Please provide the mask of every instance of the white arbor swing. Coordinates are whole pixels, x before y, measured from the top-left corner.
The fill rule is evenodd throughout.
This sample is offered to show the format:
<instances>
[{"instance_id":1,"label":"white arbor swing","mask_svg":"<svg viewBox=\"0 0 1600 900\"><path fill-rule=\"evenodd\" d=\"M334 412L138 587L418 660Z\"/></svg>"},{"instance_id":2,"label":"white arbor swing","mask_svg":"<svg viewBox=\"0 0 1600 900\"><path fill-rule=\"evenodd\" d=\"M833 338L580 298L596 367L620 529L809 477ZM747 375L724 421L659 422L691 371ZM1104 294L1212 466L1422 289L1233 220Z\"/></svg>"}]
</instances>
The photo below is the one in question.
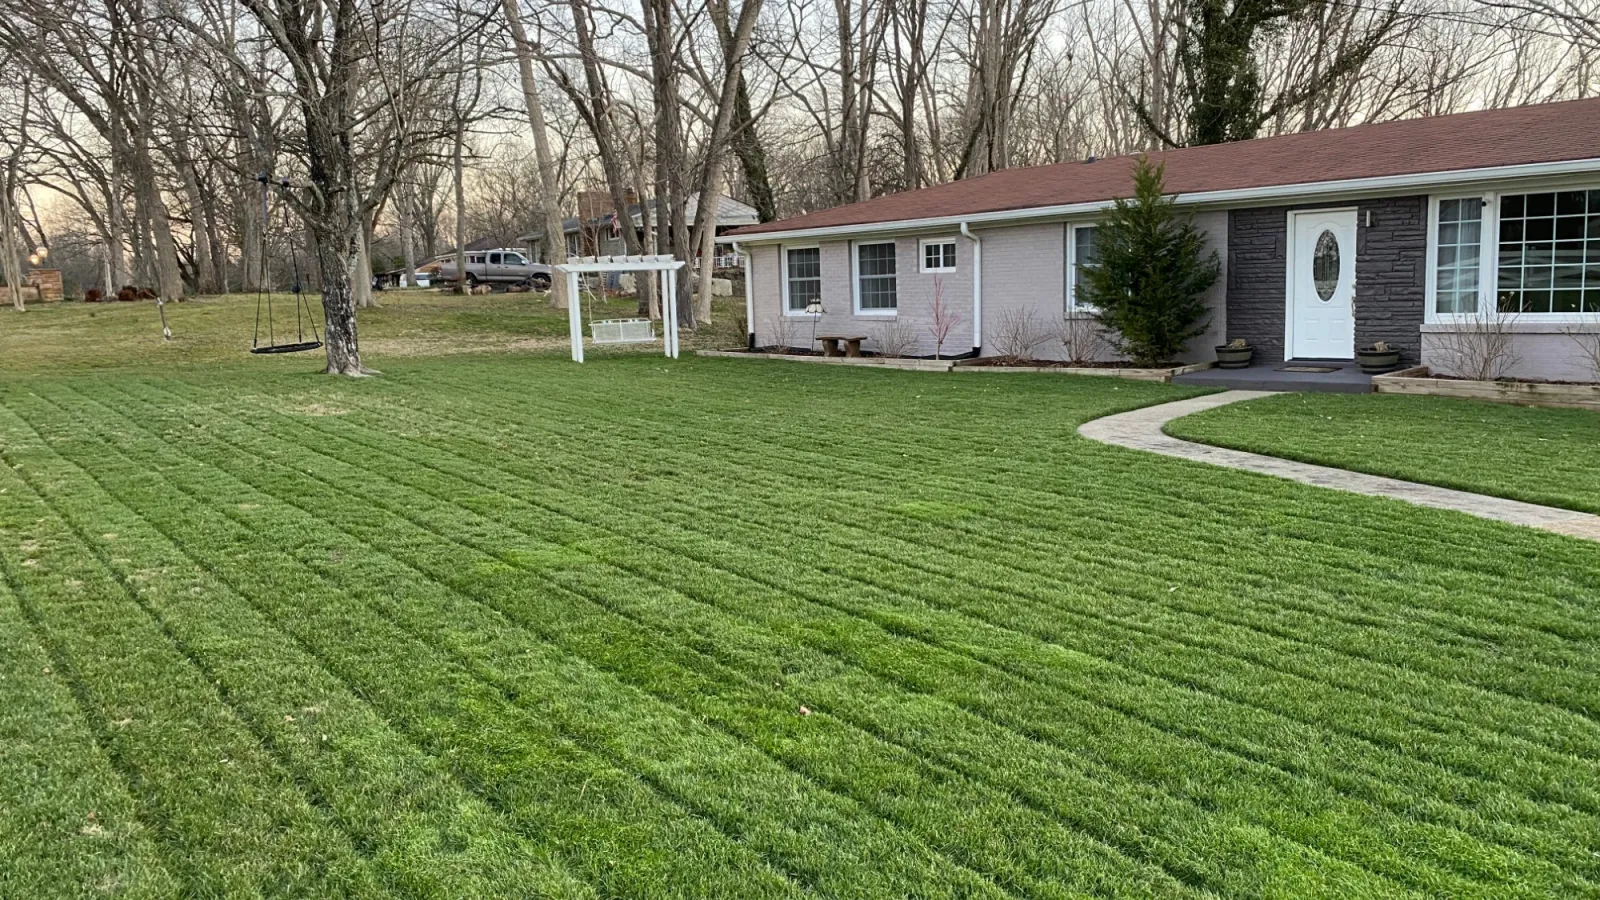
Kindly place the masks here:
<instances>
[{"instance_id":1,"label":"white arbor swing","mask_svg":"<svg viewBox=\"0 0 1600 900\"><path fill-rule=\"evenodd\" d=\"M567 262L554 266L555 270L566 275L569 307L569 325L572 359L580 363L584 361L579 275L615 271L672 273L687 264L668 255L648 255L643 256L570 257ZM655 339L648 320L610 320L595 323L595 343L626 343L651 341ZM662 298L664 356L678 358L679 340L677 318L677 290L675 277L660 278Z\"/></svg>"}]
</instances>

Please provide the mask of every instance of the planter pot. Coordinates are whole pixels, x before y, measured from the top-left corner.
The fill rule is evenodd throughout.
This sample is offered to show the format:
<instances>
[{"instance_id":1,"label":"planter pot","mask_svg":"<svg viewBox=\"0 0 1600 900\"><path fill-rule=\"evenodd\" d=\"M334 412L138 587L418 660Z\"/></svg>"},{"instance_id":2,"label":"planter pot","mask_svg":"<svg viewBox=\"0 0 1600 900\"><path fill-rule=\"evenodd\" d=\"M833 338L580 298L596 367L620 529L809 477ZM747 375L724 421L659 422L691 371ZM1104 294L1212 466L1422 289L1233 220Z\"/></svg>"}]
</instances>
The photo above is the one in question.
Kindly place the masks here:
<instances>
[{"instance_id":1,"label":"planter pot","mask_svg":"<svg viewBox=\"0 0 1600 900\"><path fill-rule=\"evenodd\" d=\"M1240 369L1249 367L1253 357L1253 347L1248 347L1241 349L1224 346L1216 346L1217 367L1225 369Z\"/></svg>"},{"instance_id":2,"label":"planter pot","mask_svg":"<svg viewBox=\"0 0 1600 900\"><path fill-rule=\"evenodd\" d=\"M1379 374L1388 372L1398 367L1399 363L1400 351L1396 349L1381 351L1363 349L1357 351L1357 358L1360 369L1366 374Z\"/></svg>"}]
</instances>

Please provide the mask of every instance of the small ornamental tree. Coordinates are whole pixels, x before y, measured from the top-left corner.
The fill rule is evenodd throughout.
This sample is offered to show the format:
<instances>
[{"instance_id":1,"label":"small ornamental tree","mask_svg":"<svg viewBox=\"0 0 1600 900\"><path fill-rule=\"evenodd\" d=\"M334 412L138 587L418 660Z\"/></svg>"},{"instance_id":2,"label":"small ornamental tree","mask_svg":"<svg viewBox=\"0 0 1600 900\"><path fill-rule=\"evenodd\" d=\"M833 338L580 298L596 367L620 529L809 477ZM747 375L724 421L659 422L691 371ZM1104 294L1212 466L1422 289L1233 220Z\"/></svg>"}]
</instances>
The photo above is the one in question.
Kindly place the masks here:
<instances>
[{"instance_id":1,"label":"small ornamental tree","mask_svg":"<svg viewBox=\"0 0 1600 900\"><path fill-rule=\"evenodd\" d=\"M1134 170L1134 197L1116 200L1110 215L1097 226L1094 239L1099 264L1085 266L1081 273L1082 301L1094 308L1094 316L1108 332L1108 341L1138 364L1151 365L1168 362L1182 352L1189 340L1205 332L1207 311L1203 296L1219 278L1220 263L1215 252L1206 252L1204 234L1175 209L1174 199L1163 195L1163 166L1157 166L1141 155Z\"/></svg>"}]
</instances>

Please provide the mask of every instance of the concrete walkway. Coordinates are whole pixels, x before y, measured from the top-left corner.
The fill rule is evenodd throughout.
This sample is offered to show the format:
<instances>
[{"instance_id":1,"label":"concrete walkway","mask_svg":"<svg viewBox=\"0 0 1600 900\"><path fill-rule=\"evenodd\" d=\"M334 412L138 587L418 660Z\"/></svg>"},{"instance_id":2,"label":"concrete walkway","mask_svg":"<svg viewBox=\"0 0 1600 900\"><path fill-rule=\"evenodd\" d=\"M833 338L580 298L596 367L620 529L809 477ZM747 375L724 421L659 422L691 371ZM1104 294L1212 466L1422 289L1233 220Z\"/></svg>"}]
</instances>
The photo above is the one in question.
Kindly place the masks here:
<instances>
[{"instance_id":1,"label":"concrete walkway","mask_svg":"<svg viewBox=\"0 0 1600 900\"><path fill-rule=\"evenodd\" d=\"M1165 434L1162 427L1173 419L1236 402L1272 395L1267 391L1230 391L1155 406L1092 420L1078 428L1081 435L1103 443L1280 477L1310 485L1400 500L1417 505L1457 511L1492 520L1546 530L1600 542L1600 516L1488 496L1189 442Z\"/></svg>"}]
</instances>

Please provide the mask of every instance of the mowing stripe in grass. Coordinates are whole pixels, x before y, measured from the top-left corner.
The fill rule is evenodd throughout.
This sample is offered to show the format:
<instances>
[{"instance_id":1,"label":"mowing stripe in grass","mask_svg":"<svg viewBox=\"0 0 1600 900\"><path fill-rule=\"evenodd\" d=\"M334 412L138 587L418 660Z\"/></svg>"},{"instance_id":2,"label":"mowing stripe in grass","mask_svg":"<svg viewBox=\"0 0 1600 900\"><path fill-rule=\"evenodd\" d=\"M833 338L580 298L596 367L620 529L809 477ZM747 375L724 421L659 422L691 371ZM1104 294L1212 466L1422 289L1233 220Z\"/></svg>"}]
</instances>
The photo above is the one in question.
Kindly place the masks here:
<instances>
[{"instance_id":1,"label":"mowing stripe in grass","mask_svg":"<svg viewBox=\"0 0 1600 900\"><path fill-rule=\"evenodd\" d=\"M1584 734L1592 734L1594 730L1592 723L1586 720L1574 723L1583 730ZM1292 635L1292 638L1298 641L1304 641L1304 637L1300 635ZM1578 749L1576 746L1570 749Z\"/></svg>"},{"instance_id":2,"label":"mowing stripe in grass","mask_svg":"<svg viewBox=\"0 0 1600 900\"><path fill-rule=\"evenodd\" d=\"M345 836L314 808L198 672L95 559L85 551L78 536L33 491L39 477L30 470L35 461L18 453L18 434L10 428L0 473L0 528L34 544L25 572L13 546L0 546L0 555L22 607L68 678L75 681L91 715L105 724L112 758L122 770L157 837L166 844L169 869L185 882L184 892L202 895L289 893L334 896L378 896L369 868Z\"/></svg>"},{"instance_id":3,"label":"mowing stripe in grass","mask_svg":"<svg viewBox=\"0 0 1600 900\"><path fill-rule=\"evenodd\" d=\"M1512 624L1517 628L1521 628L1523 623L1519 620L1513 620ZM882 478L879 478L871 483L882 486L880 485L884 482ZM1313 567L1318 564L1314 561L1308 561L1307 565ZM1211 511L1207 510L1204 512L1208 516L1212 516L1215 514ZM1496 611L1498 607L1492 607L1487 611L1492 613ZM1329 611L1330 615L1338 616L1338 611ZM1082 444L1083 442L1079 441L1075 438L1071 439L1077 443ZM1391 607L1391 612L1397 611L1397 608ZM1582 638L1587 639L1589 635L1585 634ZM1202 522L1201 524L1209 525L1211 523ZM1405 607L1399 607L1398 610L1403 610ZM463 401L465 403L472 402L474 401ZM969 493L965 496L970 496L970 491ZM1258 503L1253 505L1259 505ZM1049 507L1045 508L1049 510ZM1473 637L1470 634L1469 637Z\"/></svg>"},{"instance_id":4,"label":"mowing stripe in grass","mask_svg":"<svg viewBox=\"0 0 1600 900\"><path fill-rule=\"evenodd\" d=\"M981 792L974 794L970 788L963 788L959 779L951 779L934 771L936 782L931 791L923 791L931 796L937 796L941 805L951 808L972 819L966 823L932 832L942 840L953 834L962 834L965 841L974 841L981 832L984 820L989 819L1000 822L1016 818L1018 813L1009 809L1006 802L993 799L984 801ZM787 705L785 700L775 707L780 717L776 721L762 724L755 731L777 733L779 725L796 720L793 706ZM897 778L903 782L908 775L897 768L906 765L906 761L887 760L878 775L877 781L891 783ZM833 752L844 757L869 760L882 755L885 748L845 748ZM493 658L516 659L526 657L530 650L525 648L518 650L507 650ZM387 527L379 526L381 533L391 540L405 541L404 536ZM887 793L909 797L918 792L903 784ZM1054 864L1051 855L1045 854L1034 861L1043 869L1048 871ZM732 722L746 728L755 727L754 723L723 713ZM484 625L484 632L492 636L497 629L504 629L505 622ZM1045 826L1032 840L1041 842L1050 830ZM998 857L1002 853L1015 855L1019 848L1011 847L1003 851L993 851ZM1031 829L1019 826L1011 830L1015 834L1026 834ZM756 706L772 704L770 700L758 698L752 701ZM1059 873L1064 880L1074 877L1070 870L1062 869ZM424 630L435 630L440 626L437 622L429 622ZM698 711L703 715L715 715L715 710L706 709ZM465 613L457 612L450 621L458 621ZM1133 873L1124 868L1121 877L1125 879ZM1152 888L1160 882L1147 882L1146 888ZM687 697L691 700L698 698L692 691ZM755 715L759 710L753 707L748 713ZM873 792L867 792L866 799L873 799ZM378 589L376 596L384 596L384 591ZM366 520L371 517L363 515L355 518ZM908 799L901 804L909 806L912 802ZM1060 853L1062 848L1056 847L1053 852ZM361 589L359 583L351 588ZM1042 823L1035 823L1036 829ZM765 718L773 718L770 713Z\"/></svg>"},{"instance_id":5,"label":"mowing stripe in grass","mask_svg":"<svg viewBox=\"0 0 1600 900\"><path fill-rule=\"evenodd\" d=\"M1567 761L1565 760L1567 759L1561 759L1563 760L1559 763L1565 765ZM1158 597L1154 597L1154 599L1160 599L1160 597L1156 596ZM1414 741L1414 738L1413 739Z\"/></svg>"},{"instance_id":6,"label":"mowing stripe in grass","mask_svg":"<svg viewBox=\"0 0 1600 900\"><path fill-rule=\"evenodd\" d=\"M185 513L149 519L170 540L172 527L184 528L190 556L210 562L212 574L239 590L229 577L251 577L254 590L245 592L276 612L274 620L312 646L332 644L341 655L320 657L398 722L418 726L429 749L463 768L467 779L494 793L501 808L516 812L523 826L557 843L582 861L581 873L605 890L651 896L776 896L791 892L744 849L708 828L709 823L657 800L629 772L593 763L567 739L554 737L545 720L520 712L500 690L483 684L358 606L345 605L337 595L317 593L315 604L281 565L282 553L258 549L238 526L217 531L197 529L196 522L233 524L183 495L137 494L148 514L183 507ZM257 499L257 494L234 492L229 499ZM642 820L649 831L629 828ZM215 567L227 562L227 576ZM125 483L139 492L136 479Z\"/></svg>"},{"instance_id":7,"label":"mowing stripe in grass","mask_svg":"<svg viewBox=\"0 0 1600 900\"><path fill-rule=\"evenodd\" d=\"M784 806L793 806L799 797L793 785L786 788L781 784L763 783L759 768L751 771L745 759L745 767L717 762L716 770L742 771L741 778L754 783L747 785L748 792L741 797L742 805L724 803L719 810L724 820L743 814L749 817L745 825L758 833L749 836L761 844L779 840L770 831L765 819L782 820ZM904 874L906 865L917 866L917 853L913 848L891 841L873 866L840 871L823 866L810 873L825 880L836 880L831 890L838 891L853 884L870 890L878 875L892 876L898 871ZM635 735L623 732L613 736L612 740L629 740L673 752L667 754L681 770L685 760L696 759L695 748L703 756L715 748L710 745L688 748L674 745L674 736L688 725L683 722L663 722L654 728L650 728L650 712L635 709L624 719L643 733ZM315 586L306 583L306 577L284 570L282 564L274 561L280 554L270 552L249 555L248 559L250 572L263 579L272 576L268 583L256 585L259 591L282 589L287 585L295 588L290 594L308 598L312 611L321 608L313 602L318 595ZM555 659L526 659L531 671L520 682L502 677L500 683L510 688L508 695L551 698L569 694L576 686L571 680L575 676L568 672L567 680L543 685L533 684L534 678L550 679L547 673L562 668ZM207 536L227 534L213 514L209 515L197 504L182 516L176 516L163 526L181 529L202 528L198 523L205 522L212 527L186 534L185 546L203 560L207 555L207 548L201 546ZM860 840L871 848L885 842L881 836L875 840L869 834L855 833L837 821L832 823L832 828L844 833L803 835L812 852L828 853L838 848L855 848ZM949 867L928 864L914 869L925 881L922 888L924 892L948 893L950 888L959 888L958 893L970 893L981 888L980 884L961 877L960 873L946 871ZM716 795L723 789L715 778L702 777L695 783L696 791L678 791L680 798L692 793L716 804ZM656 763L657 776L682 788L694 775L692 770L672 771L662 763ZM597 710L622 703L627 698L617 697L606 698L591 693L591 707ZM818 815L808 823L810 828L827 830L828 815ZM581 705L571 710L542 709L547 714L565 710L569 716L581 716L587 712ZM992 804L984 811L995 817L1005 811ZM246 533L235 525L233 541L240 541ZM319 623L305 624L307 641L314 641L310 630ZM814 814L819 811L814 803L804 803L803 808ZM950 882L944 892L934 888L936 882ZM322 602L334 601L339 595L322 590L328 595ZM720 893L743 895L742 890L721 889ZM709 876L720 876L721 868L711 866ZM686 873L679 871L674 873L674 880L686 880ZM600 727L599 723L588 723L583 726L592 731ZM379 577L377 573L366 572L362 579ZM793 718L793 710L785 708L783 715ZM379 626L367 624L362 629L379 630ZM788 841L792 843L801 836L797 831ZM390 636L384 643L394 644L397 640ZM645 747L634 752L649 752L651 747ZM694 728L688 727L689 736L694 737ZM685 891L690 895L698 895L693 889ZM763 804L772 804L771 808L762 810ZM1119 879L1108 879L1108 883L1119 883ZM768 831L764 834L759 832L765 827ZM1124 878L1130 873L1122 872Z\"/></svg>"},{"instance_id":8,"label":"mowing stripe in grass","mask_svg":"<svg viewBox=\"0 0 1600 900\"><path fill-rule=\"evenodd\" d=\"M390 541L397 540L397 533L392 525L385 525L371 524L371 527L375 528ZM663 677L665 678L660 680L666 684L674 684L674 679L671 677ZM692 691L688 697L691 701L695 697ZM792 717L792 709L788 709L789 717ZM739 724L739 719L733 719L734 724ZM370 519L370 517L363 515L362 520ZM970 834L968 834L968 839L970 839ZM555 615L553 611L551 615ZM399 539L403 541L403 538ZM817 720L821 722L821 719ZM757 732L757 734L761 732ZM614 640L614 633L613 638Z\"/></svg>"},{"instance_id":9,"label":"mowing stripe in grass","mask_svg":"<svg viewBox=\"0 0 1600 900\"><path fill-rule=\"evenodd\" d=\"M330 809L341 825L370 851L389 890L431 896L505 896L531 891L542 896L579 896L583 886L507 832L504 820L455 784L437 764L408 745L354 695L298 648L287 634L272 628L124 506L74 492L56 496L58 512L73 521L92 516L96 529L111 529L115 537L98 539L79 530L82 540L104 561L114 552L121 559L108 562L133 595L221 692L289 771Z\"/></svg>"},{"instance_id":10,"label":"mowing stripe in grass","mask_svg":"<svg viewBox=\"0 0 1600 900\"><path fill-rule=\"evenodd\" d=\"M1517 547L1536 547L1537 562L1548 563L1552 558L1573 561L1592 558L1592 547L1575 541L1516 542L1494 554L1481 553L1482 541L1453 541L1450 529L1418 529L1407 524L1388 525L1383 517L1376 518L1362 511L1389 508L1387 503L1375 507L1331 502L1320 504L1317 517L1308 521L1321 527L1329 517L1361 523L1363 538L1380 532L1403 540L1408 554L1426 554L1429 547L1442 542L1454 555L1438 561L1453 569L1505 571L1506 556L1515 558L1517 579L1535 573L1529 564L1535 560ZM1018 461L1037 461L1040 454L1034 447L1045 447L1044 463L1058 463L1060 454L1048 455L1057 446L1068 444L1080 447L1087 446L1073 431L1076 424L1099 413L1070 417L1069 427L1035 433L1031 442L1007 447L1004 454L957 454L964 461L954 486L970 491L992 483L981 476L995 470L1007 476L1024 475L1048 482L1059 481L1059 466L1017 470ZM917 456L924 448L941 441L953 449L970 449L973 433L983 433L980 427L968 432L952 432L948 427L918 431L916 419L909 419L881 432L893 441L880 441L874 447L872 429L868 428L842 449L872 464L881 465L885 459L908 459L912 465L940 463L931 467L939 470L952 455ZM759 442L772 433L797 434L802 443L791 458L805 458L834 449L839 442L828 442L826 431L818 429L811 418L788 416L778 426L742 436L744 441ZM1098 447L1107 457L1136 470L1150 469L1149 485L1162 490L1165 502L1182 499L1169 488L1188 488L1173 476L1175 471L1205 472L1204 468L1173 469L1148 466L1152 461L1142 455ZM1226 504L1229 516L1249 518L1253 509L1260 506L1254 492L1261 479L1202 479L1218 491L1231 484L1230 495L1242 502ZM615 401L603 394L589 396L596 386L585 383L578 388L533 398L533 402L551 402L557 397L571 397L582 406L574 413L588 419L608 411ZM630 407L630 427L673 422L671 414L657 411L664 404ZM1007 395L999 394L995 399L985 398L985 409L962 408L962 413L982 420L992 412L986 407ZM1030 486L1011 478L1001 484L1009 491L1029 492ZM1204 511L1204 520L1215 516L1215 510L1188 503L1182 512ZM1588 571L1585 581L1590 588L1600 588L1600 572ZM1438 513L1430 521L1459 523L1459 517ZM471 391L460 394L461 405L469 407L477 400ZM1593 607L1573 607L1570 612L1593 617ZM741 414L749 414L750 399L746 398ZM1075 487L1076 479L1059 485L1065 488ZM1266 479L1266 483L1279 488L1289 487ZM696 434L695 443L710 442ZM799 431L785 430L798 425ZM1049 426L1061 424L1051 419Z\"/></svg>"},{"instance_id":11,"label":"mowing stripe in grass","mask_svg":"<svg viewBox=\"0 0 1600 900\"><path fill-rule=\"evenodd\" d=\"M1185 514L1199 514L1200 524L1208 527L1214 524L1227 525L1227 521L1217 516L1215 510L1207 509L1196 504L1191 504L1191 508L1184 509ZM881 468L882 462L882 457L889 454L881 454L872 460L872 463L881 467L873 471L874 477L867 484L880 488L884 481L883 476L889 473ZM1052 496L1050 499L1055 503L1047 503L1038 507L1024 507L1047 513L1054 513L1058 518L1060 511L1060 501L1064 498ZM970 478L957 482L951 482L951 488L962 496L971 498L972 492ZM1503 620L1508 625L1520 629L1526 626L1525 617L1519 610L1515 615L1510 616ZM1583 641L1592 640L1596 633L1597 628L1590 628L1574 636ZM1064 441L1079 448L1093 447L1074 436L1067 436ZM1410 540L1417 540L1416 529L1406 529L1398 532ZM1579 607L1571 611L1587 616L1592 620L1593 616L1593 610ZM1337 606L1333 608L1324 610L1325 614L1337 618L1341 615L1341 610ZM1499 605L1494 605L1483 611L1492 614L1499 614ZM755 436L750 441L761 442L767 438L767 433L763 433ZM1320 563L1314 558L1306 560L1307 567L1317 567ZM1475 542L1472 547L1473 556L1482 556L1483 554L1476 552L1481 543ZM802 447L800 453L812 453L819 452L808 447ZM1018 508L1017 504L1011 503L1006 505L1006 512ZM1024 485L1020 493L1025 495L1032 492L1030 488ZM1319 514L1315 520L1319 525L1325 521L1325 517ZM479 402L476 397L463 402L468 405ZM1600 582L1591 577L1591 586L1600 587ZM1578 547L1577 549L1586 553L1591 553L1590 548L1584 547ZM1560 620L1553 620L1552 625L1557 628L1562 624ZM1015 492L1017 485L1005 485L1009 490ZM1107 451L1103 448L1092 448L1098 451L1116 453L1116 451ZM1489 534L1503 535L1504 531L1496 532L1489 530ZM1158 483L1172 479L1153 479L1152 480ZM1517 573L1519 578L1525 576L1527 571ZM1218 523L1211 523L1209 519L1219 519ZM1249 486L1249 480L1244 480L1244 485ZM574 402L583 403L583 397ZM1228 511L1233 512L1232 506L1238 505L1233 503ZM1259 502L1248 505L1251 506L1259 506ZM1130 552L1137 552L1135 548L1130 548ZM1407 607L1400 607L1399 610L1403 611ZM1337 504L1333 504L1334 508L1338 508ZM1452 517L1444 516L1447 520ZM1406 586L1410 588L1410 581ZM1408 596L1408 600L1415 599ZM597 398L596 402L597 406L599 402ZM1055 523L1051 522L1053 528ZM1336 572L1339 570L1330 570Z\"/></svg>"},{"instance_id":12,"label":"mowing stripe in grass","mask_svg":"<svg viewBox=\"0 0 1600 900\"><path fill-rule=\"evenodd\" d=\"M1592 815L1507 792L1500 771L1529 795L1592 804L1594 723L1499 693L1518 676L1579 697L1593 656L1572 650L1595 635L1594 574L1563 545L1512 538L1493 562L1452 567L1449 558L1500 534L1256 485L1249 479L1182 475L1108 454L1074 453L1060 423L1134 397L1103 385L987 391L942 384L914 399L906 379L742 377L704 365L574 367L520 360L419 365L377 381L62 382L28 412L45 429L71 422L59 446L85 468L61 486L63 510L97 523L101 491L79 486L82 475L155 517L159 540L216 569L327 669L373 694L380 660L406 660L399 691L412 693L410 661L461 668L514 709L553 709L563 728L626 772L682 763L705 730L768 755L719 754L724 778L799 772L807 811L829 796L858 797L864 809L935 841L964 842L946 795L916 806L883 785L937 784L929 771L1118 840L1223 893L1397 894L1405 888L1301 850L1299 836L1435 894L1595 894L1583 875L1599 869ZM381 712L457 771L471 772L428 736L413 709L469 726L507 720L502 706L467 713L381 696ZM1042 851L977 844L982 869L1019 874L1007 887L1044 894ZM718 814L764 836L814 816L759 805ZM994 836L1030 830L983 808L966 812ZM1075 883L1138 892L1114 865ZM926 880L912 875L852 886L857 893L891 893ZM155 551L115 564L135 573L166 557ZM613 889L644 884L584 870L582 876ZM846 875L873 854L855 847L843 853ZM726 799L757 792L761 777L727 787ZM356 604L371 612L336 615L319 607ZM1230 522L1208 505L1247 506ZM199 405L170 410L172 391ZM57 387L89 388L93 404ZM171 466L146 484L135 473ZM1183 535L1180 515L1206 532ZM1241 865L1224 848L1251 848ZM579 869L604 853L575 854ZM664 732L667 746L637 748Z\"/></svg>"},{"instance_id":13,"label":"mowing stripe in grass","mask_svg":"<svg viewBox=\"0 0 1600 900\"><path fill-rule=\"evenodd\" d=\"M0 706L0 861L0 896L44 900L105 894L135 898L165 898L179 890L126 785L102 749L70 691L56 672L52 660L37 642L5 580L0 580L0 692L6 699Z\"/></svg>"}]
</instances>

